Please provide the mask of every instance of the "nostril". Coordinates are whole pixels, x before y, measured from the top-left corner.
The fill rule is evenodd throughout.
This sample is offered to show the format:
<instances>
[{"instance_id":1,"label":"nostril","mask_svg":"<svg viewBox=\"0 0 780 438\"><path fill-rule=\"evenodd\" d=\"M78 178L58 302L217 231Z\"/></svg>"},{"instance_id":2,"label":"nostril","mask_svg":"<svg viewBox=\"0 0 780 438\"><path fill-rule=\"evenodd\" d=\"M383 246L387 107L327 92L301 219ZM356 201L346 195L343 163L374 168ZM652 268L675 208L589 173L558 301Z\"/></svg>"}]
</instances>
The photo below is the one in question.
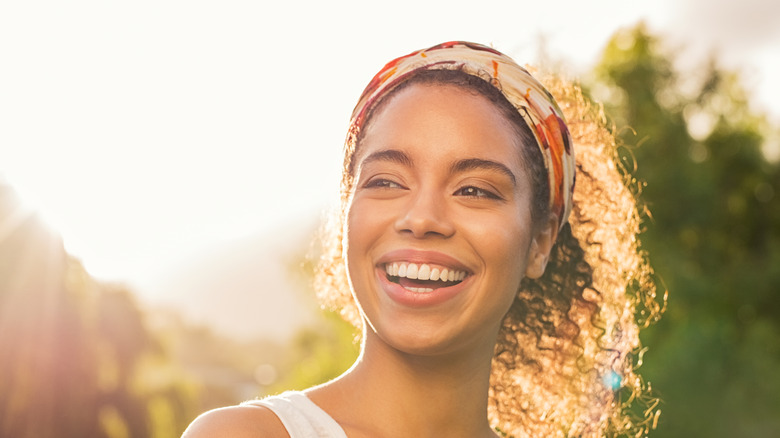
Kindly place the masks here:
<instances>
[{"instance_id":1,"label":"nostril","mask_svg":"<svg viewBox=\"0 0 780 438\"><path fill-rule=\"evenodd\" d=\"M410 234L416 238L422 238L432 236L449 236L454 232L454 228L451 223L448 217L447 206L443 202L441 196L437 196L432 190L427 190L424 195L421 190L414 199L410 200L405 211L401 211L395 224L397 232Z\"/></svg>"},{"instance_id":2,"label":"nostril","mask_svg":"<svg viewBox=\"0 0 780 438\"><path fill-rule=\"evenodd\" d=\"M445 220L406 220L398 222L396 228L400 234L409 234L416 238L422 238L434 236L441 236L448 237L454 233L454 228Z\"/></svg>"}]
</instances>

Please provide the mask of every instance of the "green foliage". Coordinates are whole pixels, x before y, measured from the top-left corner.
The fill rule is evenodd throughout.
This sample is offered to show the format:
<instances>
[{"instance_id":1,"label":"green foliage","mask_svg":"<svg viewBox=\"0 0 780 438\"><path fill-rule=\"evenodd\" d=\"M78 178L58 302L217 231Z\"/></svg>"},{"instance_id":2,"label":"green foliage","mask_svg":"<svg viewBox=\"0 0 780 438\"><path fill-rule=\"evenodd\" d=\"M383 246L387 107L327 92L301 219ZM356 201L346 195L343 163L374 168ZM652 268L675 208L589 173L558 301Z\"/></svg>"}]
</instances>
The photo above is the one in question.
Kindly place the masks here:
<instances>
[{"instance_id":1,"label":"green foliage","mask_svg":"<svg viewBox=\"0 0 780 438\"><path fill-rule=\"evenodd\" d=\"M652 35L642 25L618 32L608 45L589 88L596 98L603 100L624 146L622 155L638 179L644 182L642 197L653 216L642 239L654 267L670 293L667 313L659 323L644 332L643 343L650 348L642 372L651 382L663 402L658 435L667 437L774 436L780 434L780 293L780 166L765 159L761 147L773 128L766 119L751 112L745 90L741 88L738 74L718 68L715 59L691 73L681 74L674 69L675 59L663 49L662 41Z\"/></svg>"},{"instance_id":2,"label":"green foliage","mask_svg":"<svg viewBox=\"0 0 780 438\"><path fill-rule=\"evenodd\" d=\"M290 389L296 389L301 390L330 380L338 376L349 368L353 364L359 353L359 347L356 341L357 337L357 330L335 313L327 313L319 328L300 331L294 339L291 348L289 359L285 365L285 369L291 370L271 388L271 392L279 392Z\"/></svg>"},{"instance_id":3,"label":"green foliage","mask_svg":"<svg viewBox=\"0 0 780 438\"><path fill-rule=\"evenodd\" d=\"M0 388L0 437L139 437L152 436L155 430L167 431L167 436L179 434L193 416L191 393L186 388L187 382L173 375L150 386L143 364L148 360L165 361L164 353L153 334L149 331L143 314L127 289L95 282L79 263L65 253L61 240L33 215L24 214L10 187L0 185L0 262ZM155 412L164 406L168 415L163 421Z\"/></svg>"},{"instance_id":4,"label":"green foliage","mask_svg":"<svg viewBox=\"0 0 780 438\"><path fill-rule=\"evenodd\" d=\"M206 328L188 324L174 311L140 309L131 291L121 286L96 282L77 261L66 254L60 238L34 216L23 211L11 188L0 184L0 356L0 436L27 437L73 436L116 438L129 437L167 437L180 435L190 421L202 412L282 390L307 387L331 379L345 370L357 356L354 329L335 315L327 316L314 328L301 331L288 347L266 339L235 340ZM297 280L309 293L309 273L296 270Z\"/></svg>"}]
</instances>

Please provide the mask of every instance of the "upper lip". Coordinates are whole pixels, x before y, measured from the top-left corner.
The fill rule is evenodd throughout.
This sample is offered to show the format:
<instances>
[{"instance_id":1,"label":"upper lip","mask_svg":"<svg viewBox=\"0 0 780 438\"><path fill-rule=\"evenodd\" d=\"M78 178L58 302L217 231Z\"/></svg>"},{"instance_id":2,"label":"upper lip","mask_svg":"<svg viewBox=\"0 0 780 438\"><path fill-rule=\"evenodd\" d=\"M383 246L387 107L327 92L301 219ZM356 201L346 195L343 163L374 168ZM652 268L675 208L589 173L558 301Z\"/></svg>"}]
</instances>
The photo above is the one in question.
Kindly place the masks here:
<instances>
[{"instance_id":1,"label":"upper lip","mask_svg":"<svg viewBox=\"0 0 780 438\"><path fill-rule=\"evenodd\" d=\"M471 274L471 270L463 263L456 258L447 254L435 251L408 249L391 250L383 255L377 260L377 265L383 267L385 264L395 262L406 262L420 264L432 264L439 265L464 271Z\"/></svg>"}]
</instances>

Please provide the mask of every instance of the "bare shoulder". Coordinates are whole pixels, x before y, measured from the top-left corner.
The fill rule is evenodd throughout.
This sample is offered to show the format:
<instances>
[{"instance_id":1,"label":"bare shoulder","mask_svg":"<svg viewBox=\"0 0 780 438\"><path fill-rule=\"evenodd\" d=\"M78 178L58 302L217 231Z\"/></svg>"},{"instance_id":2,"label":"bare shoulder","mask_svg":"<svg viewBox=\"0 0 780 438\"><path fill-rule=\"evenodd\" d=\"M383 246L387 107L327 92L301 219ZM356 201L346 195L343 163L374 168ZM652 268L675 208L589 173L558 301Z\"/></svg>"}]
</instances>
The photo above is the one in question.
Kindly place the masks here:
<instances>
[{"instance_id":1,"label":"bare shoulder","mask_svg":"<svg viewBox=\"0 0 780 438\"><path fill-rule=\"evenodd\" d=\"M206 412L195 419L183 433L182 438L289 438L289 435L278 417L269 409L262 406L245 405L221 408Z\"/></svg>"}]
</instances>

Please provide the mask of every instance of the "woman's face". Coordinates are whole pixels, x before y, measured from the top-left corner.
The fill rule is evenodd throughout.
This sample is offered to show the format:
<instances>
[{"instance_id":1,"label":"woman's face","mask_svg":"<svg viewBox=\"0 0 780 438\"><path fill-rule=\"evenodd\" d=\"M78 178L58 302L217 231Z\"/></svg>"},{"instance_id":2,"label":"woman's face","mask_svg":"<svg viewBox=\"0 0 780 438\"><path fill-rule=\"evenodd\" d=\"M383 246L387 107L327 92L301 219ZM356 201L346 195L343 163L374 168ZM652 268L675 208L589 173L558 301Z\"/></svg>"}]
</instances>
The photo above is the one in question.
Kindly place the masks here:
<instances>
[{"instance_id":1,"label":"woman's face","mask_svg":"<svg viewBox=\"0 0 780 438\"><path fill-rule=\"evenodd\" d=\"M487 343L491 352L501 321L511 305L523 276L541 276L554 236L554 222L536 229L531 219L532 188L523 164L515 130L497 108L486 98L453 86L429 85L412 85L391 98L366 127L355 158L355 185L347 210L345 255L351 285L368 327L367 338L377 338L394 348L413 354L440 354Z\"/></svg>"}]
</instances>

